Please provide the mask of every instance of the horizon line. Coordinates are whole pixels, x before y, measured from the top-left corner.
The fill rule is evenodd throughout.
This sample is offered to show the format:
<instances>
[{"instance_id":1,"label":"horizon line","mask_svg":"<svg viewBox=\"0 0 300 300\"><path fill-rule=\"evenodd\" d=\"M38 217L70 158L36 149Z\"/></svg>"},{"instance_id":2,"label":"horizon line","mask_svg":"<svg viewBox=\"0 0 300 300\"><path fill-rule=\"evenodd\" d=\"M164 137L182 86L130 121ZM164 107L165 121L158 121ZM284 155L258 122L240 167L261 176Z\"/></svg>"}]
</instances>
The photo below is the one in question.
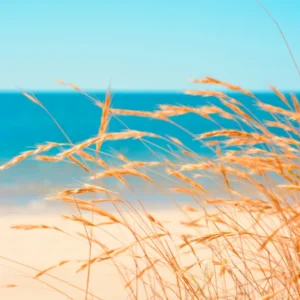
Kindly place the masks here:
<instances>
[{"instance_id":1,"label":"horizon line","mask_svg":"<svg viewBox=\"0 0 300 300\"><path fill-rule=\"evenodd\" d=\"M112 89L110 90L114 93L177 93L184 94L185 91L190 89L181 90L163 89L150 89L152 90L146 89ZM72 93L76 94L81 92L75 90L69 89L70 90L60 89L23 89L25 90L32 93ZM105 89L81 89L83 92L88 93L105 93L108 91ZM20 90L16 89L0 89L0 93L21 93ZM216 91L225 93L230 94L242 94L241 92L237 91L228 90L210 89L211 90L216 90ZM249 90L250 92L255 93L268 93L273 94L273 90ZM300 93L300 89L298 90L292 89L294 90L279 90L283 93Z\"/></svg>"}]
</instances>

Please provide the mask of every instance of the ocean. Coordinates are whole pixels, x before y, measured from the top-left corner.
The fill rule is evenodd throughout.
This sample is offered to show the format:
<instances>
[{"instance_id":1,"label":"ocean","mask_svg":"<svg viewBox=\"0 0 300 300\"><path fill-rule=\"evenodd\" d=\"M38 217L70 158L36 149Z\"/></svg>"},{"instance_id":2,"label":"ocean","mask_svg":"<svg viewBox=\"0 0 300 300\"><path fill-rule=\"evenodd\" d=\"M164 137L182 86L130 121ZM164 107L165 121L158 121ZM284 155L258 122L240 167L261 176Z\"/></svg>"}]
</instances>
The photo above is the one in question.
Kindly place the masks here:
<instances>
[{"instance_id":1,"label":"ocean","mask_svg":"<svg viewBox=\"0 0 300 300\"><path fill-rule=\"evenodd\" d=\"M2 164L23 151L31 149L36 145L51 141L56 142L67 143L66 139L47 114L37 105L28 100L20 92L0 93L0 137L1 141L0 154L0 163ZM32 201L40 201L45 195L67 186L80 186L87 174L76 166L69 163L48 163L36 161L30 158L20 164L0 173L0 205L25 205ZM101 116L101 109L83 95L75 92L37 92L36 96L56 119L72 141L76 143L97 135ZM178 92L114 92L112 100L112 107L117 108L152 111L158 108L159 104L199 106L211 103L219 104L217 99L191 96ZM213 153L180 128L162 121L145 118L128 116L120 116L119 119L112 118L109 125L109 132L123 131L128 128L143 131L149 131L164 136L170 136L178 138L185 146L204 156L209 156ZM121 153L130 159L141 160L157 160L157 156L168 158L168 152L162 149L174 149L173 145L167 147L165 141L159 141L148 138L150 143L146 145L137 140L106 142L101 151L112 154ZM195 114L189 114L172 118L177 123L195 135L221 128L214 123ZM270 116L256 107L254 100L246 96L238 94L232 94L231 96L243 103L259 120L270 120ZM271 93L256 93L258 98L267 103L284 107L280 99ZM239 129L238 125L230 120L215 117L213 118L225 128ZM106 97L104 92L99 92L90 94L97 99L102 100ZM281 130L276 130L281 134ZM105 157L109 160L109 156Z\"/></svg>"}]
</instances>

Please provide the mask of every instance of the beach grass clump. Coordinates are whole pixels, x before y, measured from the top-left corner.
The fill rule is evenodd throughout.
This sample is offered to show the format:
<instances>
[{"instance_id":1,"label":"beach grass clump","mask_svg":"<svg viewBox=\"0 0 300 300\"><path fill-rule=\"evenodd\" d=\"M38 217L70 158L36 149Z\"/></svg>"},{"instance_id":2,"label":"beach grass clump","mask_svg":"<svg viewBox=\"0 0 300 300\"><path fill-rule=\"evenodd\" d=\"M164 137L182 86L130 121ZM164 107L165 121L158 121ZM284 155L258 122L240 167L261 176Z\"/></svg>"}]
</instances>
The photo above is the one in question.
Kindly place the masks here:
<instances>
[{"instance_id":1,"label":"beach grass clump","mask_svg":"<svg viewBox=\"0 0 300 300\"><path fill-rule=\"evenodd\" d=\"M16 230L54 230L71 238L78 237L87 243L86 257L76 260L65 260L44 270L37 270L32 279L47 279L53 270L72 264L76 264L76 272L86 272L86 282L75 290L84 299L101 299L101 295L93 294L90 286L94 268L101 268L101 263L110 262L120 276L129 299L298 299L300 295L300 216L299 212L300 174L300 104L295 94L287 96L273 87L270 88L282 102L283 107L265 103L251 92L240 87L209 77L192 81L196 84L216 85L247 97L243 103L235 98L234 93L203 90L190 90L185 93L199 98L198 105L192 106L162 104L154 111L138 111L113 108L110 88L103 102L95 99L74 85L69 86L85 96L103 110L98 135L76 144L68 138L68 144L48 143L21 154L0 167L4 170L29 157L51 163L72 162L87 173L87 182L72 189L66 189L48 197L48 201L58 201L73 207L75 213L62 216L65 220L81 226L81 231L69 233L55 226L24 224L11 227ZM179 138L131 129L120 132L108 132L110 118L120 119L122 115L153 119L165 122L185 131L191 139L211 149L215 155L206 157L185 145ZM149 185L172 203L172 210L177 210L182 217L173 228L168 222L174 220L160 220L153 211L148 210L142 196L137 194L132 178L142 184ZM157 160L145 161L128 159L123 153L105 153L101 151L103 143L117 140L138 139ZM219 129L196 135L176 122L176 117L193 113L211 123L221 119L228 119L236 124L235 128L225 128L218 122ZM272 120L264 121L257 117L249 108L247 100L266 112ZM122 231L122 238L118 237L113 247L109 243L114 232L111 228L117 228ZM201 97L215 97L219 104L201 104ZM27 98L45 109L41 102L25 92ZM106 185L108 179L121 184L122 190L115 185ZM44 153L54 147L59 152L52 156ZM138 198L134 203L128 197L125 189ZM163 157L154 151L158 148L168 154ZM116 164L109 164L108 156L114 157ZM280 128L284 134L279 134L274 128ZM165 142L165 146L158 145L157 140ZM190 200L186 204L180 197ZM66 295L72 300L75 295ZM65 278L65 284L72 284Z\"/></svg>"}]
</instances>

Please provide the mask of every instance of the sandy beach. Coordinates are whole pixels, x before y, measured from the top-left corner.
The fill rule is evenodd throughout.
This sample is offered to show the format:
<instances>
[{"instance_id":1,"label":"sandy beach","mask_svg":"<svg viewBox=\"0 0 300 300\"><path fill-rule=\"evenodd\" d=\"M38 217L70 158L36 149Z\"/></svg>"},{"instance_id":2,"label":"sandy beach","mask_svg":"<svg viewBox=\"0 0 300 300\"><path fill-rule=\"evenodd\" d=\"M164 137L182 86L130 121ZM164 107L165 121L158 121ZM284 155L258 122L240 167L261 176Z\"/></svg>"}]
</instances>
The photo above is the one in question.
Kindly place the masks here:
<instances>
[{"instance_id":1,"label":"sandy beach","mask_svg":"<svg viewBox=\"0 0 300 300\"><path fill-rule=\"evenodd\" d=\"M70 299L84 299L84 293L87 273L86 269L78 273L75 271L83 264L77 260L87 260L89 249L87 241L75 233L79 232L84 233L82 224L64 219L58 214L48 214L44 212L39 214L30 214L5 216L1 218L0 223L1 248L0 255L0 299L55 299L59 300ZM124 290L124 281L111 261L107 260L93 265L91 269L90 291L94 296L90 295L89 299L103 299L108 300L129 299L130 289ZM171 210L158 210L151 211L151 215L162 222L164 227L172 233L172 238L185 234L194 234L198 232L198 238L212 232L214 228L200 226L195 228L183 226L179 221L186 220L182 212ZM93 233L95 238L112 249L128 245L134 241L129 231L116 225L107 225L96 229ZM132 259L132 253L129 251L117 258L117 263L127 269L124 273L129 281L134 278L137 272ZM9 227L23 224L55 226L66 233L51 229L17 230ZM197 253L201 261L212 260L218 261L217 257L213 258L212 253L207 247L197 245ZM36 279L32 278L41 271L66 260L74 261L53 269L46 274ZM181 266L188 266L196 261L194 257L181 253L180 258ZM91 258L103 253L101 247L93 245ZM240 215L240 224L246 229L250 224L248 219ZM161 273L172 282L172 277L165 268L158 267ZM141 287L138 293L138 299L148 299ZM254 251L253 246L244 244L244 251ZM220 249L222 257L226 258L226 251ZM229 290L231 280L227 278L227 289ZM218 286L222 285L222 275ZM57 278L67 281L61 283ZM90 216L86 216L86 220L91 220ZM189 215L193 220L193 212ZM15 284L15 287L8 287ZM15 262L24 264L23 266ZM33 269L24 266L29 266Z\"/></svg>"},{"instance_id":2,"label":"sandy beach","mask_svg":"<svg viewBox=\"0 0 300 300\"><path fill-rule=\"evenodd\" d=\"M65 260L87 259L88 255L88 242L76 235L77 230L83 232L81 224L64 220L60 216L43 213L33 215L27 214L2 217L0 223L1 248L0 253L1 258L0 265L0 299L50 299L64 300L68 298L45 284L50 284L70 295L72 299L83 299L86 279L86 270L76 274L76 270L80 264L76 263L70 263L49 272L49 274L65 280L77 287L72 287L46 275L41 277L37 280L32 278L40 271ZM103 261L92 268L91 285L91 292L100 298L91 297L88 299L103 299L108 300L127 299L128 294L124 289L124 284L112 263ZM112 247L121 245L117 239L125 243L130 239L128 233L113 225L105 228L114 238L99 230L95 234L100 241ZM183 231L182 226L176 225L182 217L180 213L164 211L155 211L154 216L161 220L173 220L166 226L179 233ZM28 231L12 229L9 227L20 224L28 224L37 225L44 224L56 226L74 235L74 237L49 229L37 229ZM3 257L22 263L36 269L30 269L7 260ZM94 246L93 255L99 254L100 249ZM121 259L126 263L126 256ZM5 287L10 285L16 285L16 287ZM139 299L144 299L141 293Z\"/></svg>"}]
</instances>

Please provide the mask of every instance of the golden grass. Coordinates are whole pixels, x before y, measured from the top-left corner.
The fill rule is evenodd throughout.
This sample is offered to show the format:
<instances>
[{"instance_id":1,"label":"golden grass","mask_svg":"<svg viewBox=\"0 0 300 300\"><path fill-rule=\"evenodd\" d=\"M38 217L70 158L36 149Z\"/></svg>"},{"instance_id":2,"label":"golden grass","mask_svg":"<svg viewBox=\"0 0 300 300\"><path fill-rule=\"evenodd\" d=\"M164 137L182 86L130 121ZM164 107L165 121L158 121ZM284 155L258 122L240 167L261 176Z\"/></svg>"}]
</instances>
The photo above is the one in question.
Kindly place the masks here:
<instances>
[{"instance_id":1,"label":"golden grass","mask_svg":"<svg viewBox=\"0 0 300 300\"><path fill-rule=\"evenodd\" d=\"M107 131L109 120L109 111L111 103L111 96L110 87L107 92L104 105L102 110L102 114L100 126L99 131L99 136L101 136ZM98 152L100 151L101 143L103 143L103 141L101 141L96 144L96 151Z\"/></svg>"},{"instance_id":2,"label":"golden grass","mask_svg":"<svg viewBox=\"0 0 300 300\"><path fill-rule=\"evenodd\" d=\"M287 109L264 103L250 92L240 87L208 77L202 79L193 81L197 83L218 85L248 96L261 108L274 117L274 121L266 121L263 126L249 113L244 111L240 102L222 92L210 91L186 91L190 95L206 97L216 96L230 112L216 106L203 105L196 107L161 105L155 113L111 108L111 94L109 89L104 103L96 102L103 111L98 135L76 145L68 144L56 156L45 156L44 152L61 145L54 143L39 146L34 150L25 152L0 167L2 171L31 156L44 162L59 162L66 159L88 172L90 179L96 180L96 184L87 183L80 187L63 190L47 198L77 207L77 213L62 216L67 221L82 225L83 232L77 232L77 236L88 242L87 257L83 260L74 261L80 264L76 272L88 271L86 287L78 288L88 298L100 299L102 295L92 295L89 282L93 274L91 266L101 268L101 262L111 262L120 276L130 299L300 299L300 216L299 212L300 171L299 160L300 154L299 127L300 115L298 99L292 93L291 100L275 88L271 88L287 107ZM187 147L176 137L162 137L150 132L131 130L109 133L108 128L109 119L118 115L130 115L157 119L177 125L168 118L192 112L211 121L215 114L228 119L238 120L251 126L254 132L223 128L197 136L190 134L197 143L209 138L208 144L215 149L215 158L204 158ZM134 205L123 194L121 189L108 189L102 180L108 177L117 179L136 196L134 189L123 177L130 175L144 180L180 208L182 212L182 218L179 222L183 233L173 232L167 223L157 218L145 209L142 198ZM100 152L101 145L109 140L138 139L146 145L156 146L147 142L148 137L170 142L180 151L175 153L171 148L162 149L172 157L165 160L158 156L156 161L131 161L121 153L114 156L120 163L111 167L104 153ZM110 247L105 240L98 240L96 229L103 230L110 236L109 226L115 226L127 234L119 241L119 247ZM34 279L45 278L44 285L53 270L61 268L72 260L64 260L43 270L37 270ZM61 228L46 225L22 224L11 227L18 230L51 229L65 233ZM183 195L190 198L194 205L184 205L173 200L173 195ZM276 127L285 131L285 136L278 136L267 128ZM28 99L43 107L37 98L22 92ZM214 190L207 186L203 178L214 180ZM83 90L72 84L67 85L83 94ZM97 255L92 256L92 246L100 250ZM121 260L125 257L132 263L125 266ZM104 209L102 203L110 204L110 209ZM1 288L19 287L11 284ZM12 263L18 263L7 258L0 257ZM160 181L154 174L162 177L165 181ZM216 189L222 196L214 195ZM66 295L72 300L76 296ZM88 168L86 162L94 166Z\"/></svg>"}]
</instances>

